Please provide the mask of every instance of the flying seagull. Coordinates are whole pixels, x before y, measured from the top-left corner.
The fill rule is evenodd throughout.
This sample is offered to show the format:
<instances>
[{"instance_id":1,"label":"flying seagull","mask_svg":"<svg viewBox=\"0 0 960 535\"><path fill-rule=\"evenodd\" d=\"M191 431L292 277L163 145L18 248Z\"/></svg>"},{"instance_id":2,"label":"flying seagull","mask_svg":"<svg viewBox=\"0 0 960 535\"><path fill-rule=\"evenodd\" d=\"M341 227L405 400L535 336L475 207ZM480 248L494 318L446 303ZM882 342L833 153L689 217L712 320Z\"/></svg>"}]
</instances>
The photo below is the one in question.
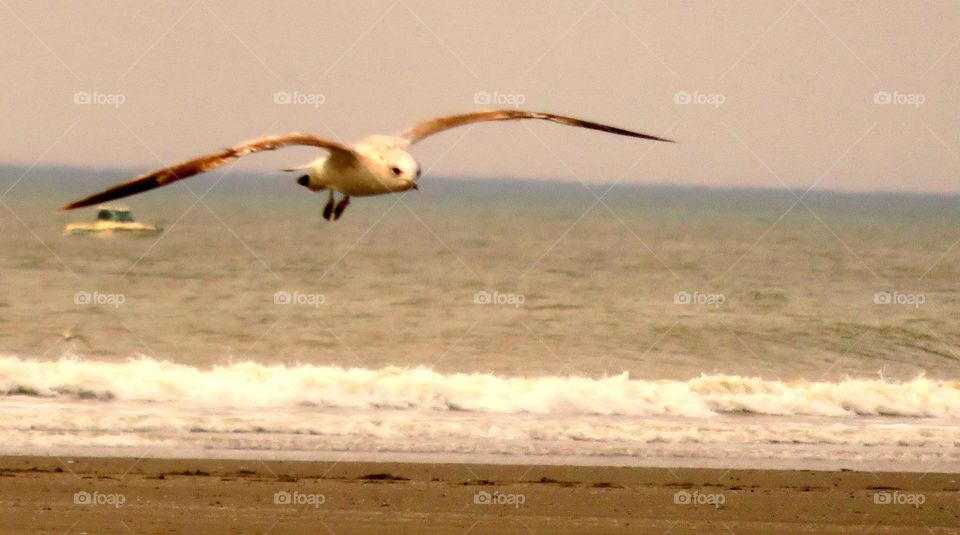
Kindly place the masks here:
<instances>
[{"instance_id":1,"label":"flying seagull","mask_svg":"<svg viewBox=\"0 0 960 535\"><path fill-rule=\"evenodd\" d=\"M62 209L69 210L110 201L151 190L219 167L232 160L249 154L292 146L311 146L326 150L327 154L305 166L285 171L305 170L306 174L299 177L297 183L315 192L329 191L329 198L323 211L324 218L330 221L338 220L353 196L370 196L418 189L417 181L421 173L419 163L408 151L412 145L431 135L456 127L476 122L536 119L626 136L657 141L674 142L671 140L589 121L553 114L504 109L494 109L430 119L394 136L373 135L349 144L299 133L265 137L243 143L221 151L147 173L67 205ZM335 197L335 191L343 196L338 202Z\"/></svg>"}]
</instances>

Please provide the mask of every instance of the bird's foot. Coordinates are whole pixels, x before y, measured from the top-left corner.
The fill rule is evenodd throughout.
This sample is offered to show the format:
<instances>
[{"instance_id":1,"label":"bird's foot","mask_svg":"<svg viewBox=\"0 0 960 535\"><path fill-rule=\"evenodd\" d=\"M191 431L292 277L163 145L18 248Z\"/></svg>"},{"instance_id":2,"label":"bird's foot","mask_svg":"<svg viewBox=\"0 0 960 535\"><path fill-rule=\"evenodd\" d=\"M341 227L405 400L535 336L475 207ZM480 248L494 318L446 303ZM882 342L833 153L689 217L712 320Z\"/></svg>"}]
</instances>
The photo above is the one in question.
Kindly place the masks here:
<instances>
[{"instance_id":1,"label":"bird's foot","mask_svg":"<svg viewBox=\"0 0 960 535\"><path fill-rule=\"evenodd\" d=\"M329 199L325 206L323 210L323 218L329 221L333 221L332 217L334 209L334 198L331 191Z\"/></svg>"},{"instance_id":2,"label":"bird's foot","mask_svg":"<svg viewBox=\"0 0 960 535\"><path fill-rule=\"evenodd\" d=\"M338 220L350 202L350 196L344 196L336 205L334 210L333 221Z\"/></svg>"}]
</instances>

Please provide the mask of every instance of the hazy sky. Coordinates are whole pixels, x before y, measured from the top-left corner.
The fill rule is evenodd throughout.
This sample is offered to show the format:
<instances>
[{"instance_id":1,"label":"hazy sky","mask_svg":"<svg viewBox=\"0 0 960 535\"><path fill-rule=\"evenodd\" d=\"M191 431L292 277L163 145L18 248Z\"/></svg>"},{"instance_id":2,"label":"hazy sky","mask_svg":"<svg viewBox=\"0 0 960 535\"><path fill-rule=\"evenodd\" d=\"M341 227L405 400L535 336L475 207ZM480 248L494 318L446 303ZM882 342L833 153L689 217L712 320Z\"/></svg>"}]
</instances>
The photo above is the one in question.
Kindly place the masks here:
<instances>
[{"instance_id":1,"label":"hazy sky","mask_svg":"<svg viewBox=\"0 0 960 535\"><path fill-rule=\"evenodd\" d=\"M960 3L871 1L538 1L516 2L419 0L238 2L211 0L156 2L56 2L0 0L0 126L0 162L105 166L157 166L264 134L298 130L349 140L371 133L391 133L430 116L502 105L574 115L678 139L679 145L655 144L536 122L480 125L444 133L416 148L427 175L515 176L610 181L860 190L960 192ZM251 157L237 169L271 169L310 160L310 150Z\"/></svg>"}]
</instances>

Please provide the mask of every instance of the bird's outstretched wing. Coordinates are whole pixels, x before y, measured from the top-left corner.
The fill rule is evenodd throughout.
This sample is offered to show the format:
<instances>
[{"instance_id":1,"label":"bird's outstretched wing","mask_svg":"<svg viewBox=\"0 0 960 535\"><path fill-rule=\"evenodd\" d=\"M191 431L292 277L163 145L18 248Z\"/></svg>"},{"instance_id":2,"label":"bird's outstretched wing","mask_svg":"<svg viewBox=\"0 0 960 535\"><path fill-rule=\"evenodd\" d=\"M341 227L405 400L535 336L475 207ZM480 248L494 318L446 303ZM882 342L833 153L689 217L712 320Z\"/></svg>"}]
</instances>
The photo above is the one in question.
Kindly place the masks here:
<instances>
[{"instance_id":1,"label":"bird's outstretched wing","mask_svg":"<svg viewBox=\"0 0 960 535\"><path fill-rule=\"evenodd\" d=\"M665 142L674 142L671 140L598 123L554 114L508 109L494 109L436 118L424 121L398 135L413 144L429 136L452 128L476 122L520 120L525 119L538 119L620 135Z\"/></svg>"},{"instance_id":2,"label":"bird's outstretched wing","mask_svg":"<svg viewBox=\"0 0 960 535\"><path fill-rule=\"evenodd\" d=\"M105 202L144 192L215 169L234 159L261 151L268 151L295 145L317 147L329 150L333 158L339 159L346 165L351 165L356 162L357 157L353 150L344 144L310 135L297 133L266 137L243 143L216 153L203 156L171 166L162 168L139 176L133 179L64 206L64 211Z\"/></svg>"}]
</instances>

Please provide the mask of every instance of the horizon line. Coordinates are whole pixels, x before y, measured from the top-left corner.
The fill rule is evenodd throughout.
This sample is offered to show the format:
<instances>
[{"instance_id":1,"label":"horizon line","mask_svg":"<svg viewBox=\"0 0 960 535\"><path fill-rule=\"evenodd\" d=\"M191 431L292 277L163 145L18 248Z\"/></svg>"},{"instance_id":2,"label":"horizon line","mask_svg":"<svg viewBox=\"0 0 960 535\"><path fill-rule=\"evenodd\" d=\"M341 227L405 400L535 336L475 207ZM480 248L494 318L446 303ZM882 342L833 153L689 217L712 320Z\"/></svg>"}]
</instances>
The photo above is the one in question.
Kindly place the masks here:
<instances>
[{"instance_id":1,"label":"horizon line","mask_svg":"<svg viewBox=\"0 0 960 535\"><path fill-rule=\"evenodd\" d=\"M504 175L478 175L444 174L433 177L475 182L501 181L582 185L638 187L654 187L693 190L778 192L787 193L808 192L805 187L791 188L785 185L710 185L694 183L611 181L598 180L594 181L584 181L577 178ZM66 169L90 172L101 171L111 171L135 176L154 167L114 166L92 166L61 163L41 164L29 164L0 162L0 169L8 168L27 169L23 176L37 170L46 170ZM952 192L944 192L920 190L869 189L865 190L844 190L813 187L808 193L847 195L894 195L940 197L960 197L960 189ZM263 178L250 176L265 173L285 173L279 169L266 171L246 170L230 172L233 176L241 178Z\"/></svg>"}]
</instances>

